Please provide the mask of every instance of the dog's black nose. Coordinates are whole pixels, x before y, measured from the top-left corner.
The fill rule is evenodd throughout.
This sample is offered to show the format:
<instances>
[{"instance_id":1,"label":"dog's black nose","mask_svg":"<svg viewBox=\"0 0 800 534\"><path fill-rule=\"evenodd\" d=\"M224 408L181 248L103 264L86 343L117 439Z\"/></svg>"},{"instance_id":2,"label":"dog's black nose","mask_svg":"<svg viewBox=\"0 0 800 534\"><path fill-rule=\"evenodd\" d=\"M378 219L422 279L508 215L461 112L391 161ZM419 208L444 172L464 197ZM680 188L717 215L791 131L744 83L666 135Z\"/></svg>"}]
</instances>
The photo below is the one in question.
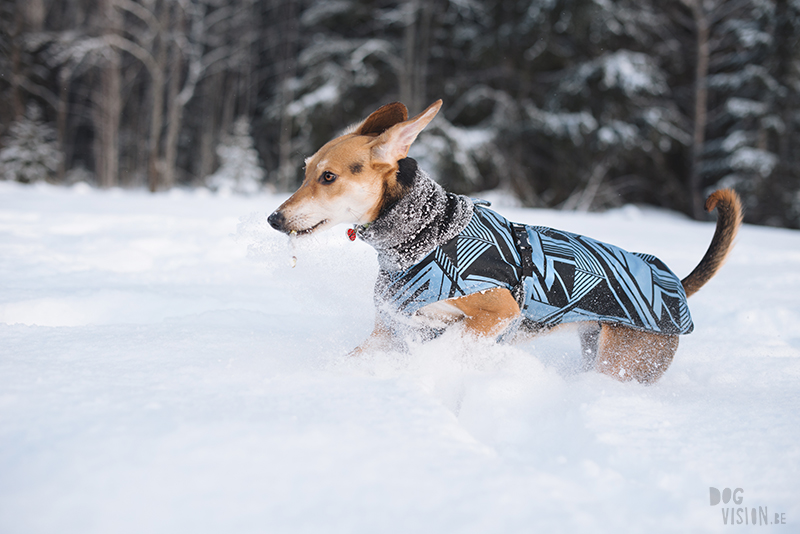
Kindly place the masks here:
<instances>
[{"instance_id":1,"label":"dog's black nose","mask_svg":"<svg viewBox=\"0 0 800 534\"><path fill-rule=\"evenodd\" d=\"M275 229L279 231L283 231L284 226L285 222L285 217L281 211L275 211L268 217L268 221L271 226Z\"/></svg>"}]
</instances>

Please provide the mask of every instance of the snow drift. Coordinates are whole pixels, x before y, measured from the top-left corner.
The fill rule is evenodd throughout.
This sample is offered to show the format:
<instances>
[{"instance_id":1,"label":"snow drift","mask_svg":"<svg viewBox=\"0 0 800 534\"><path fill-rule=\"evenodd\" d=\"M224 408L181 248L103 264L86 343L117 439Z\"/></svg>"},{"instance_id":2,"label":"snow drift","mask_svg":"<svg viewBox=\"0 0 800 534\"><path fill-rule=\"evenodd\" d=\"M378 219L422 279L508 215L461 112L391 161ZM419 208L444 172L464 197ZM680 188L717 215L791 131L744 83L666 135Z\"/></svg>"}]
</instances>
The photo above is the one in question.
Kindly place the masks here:
<instances>
[{"instance_id":1,"label":"snow drift","mask_svg":"<svg viewBox=\"0 0 800 534\"><path fill-rule=\"evenodd\" d=\"M690 302L696 331L683 338L673 366L656 385L621 384L595 373L577 373L578 342L565 334L518 346L466 343L454 332L404 353L381 353L357 360L345 355L372 330L372 289L377 267L373 250L336 230L298 243L294 249L265 222L282 197L223 197L178 191L160 195L0 183L0 531L5 533L274 532L728 532L729 520L769 517L765 531L789 532L800 521L800 303L800 233L746 226L726 267ZM657 254L681 277L697 264L713 234L713 223L692 222L678 215L629 207L601 215L500 208L508 219L580 232L631 250ZM710 488L741 488L740 500L710 505Z\"/></svg>"}]
</instances>

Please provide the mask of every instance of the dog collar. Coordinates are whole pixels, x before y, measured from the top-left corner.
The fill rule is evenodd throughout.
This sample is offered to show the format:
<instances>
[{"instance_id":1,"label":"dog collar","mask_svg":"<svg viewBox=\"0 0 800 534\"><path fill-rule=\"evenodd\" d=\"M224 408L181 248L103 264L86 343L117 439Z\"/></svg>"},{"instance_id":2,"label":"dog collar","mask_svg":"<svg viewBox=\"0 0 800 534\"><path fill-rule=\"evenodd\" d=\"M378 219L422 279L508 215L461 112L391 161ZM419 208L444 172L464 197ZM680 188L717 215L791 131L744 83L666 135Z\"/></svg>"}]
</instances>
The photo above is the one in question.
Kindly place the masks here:
<instances>
[{"instance_id":1,"label":"dog collar","mask_svg":"<svg viewBox=\"0 0 800 534\"><path fill-rule=\"evenodd\" d=\"M346 234L350 241L355 241L359 232L362 232L366 230L370 227L372 223L371 222L361 225L355 225L351 228L347 229Z\"/></svg>"}]
</instances>

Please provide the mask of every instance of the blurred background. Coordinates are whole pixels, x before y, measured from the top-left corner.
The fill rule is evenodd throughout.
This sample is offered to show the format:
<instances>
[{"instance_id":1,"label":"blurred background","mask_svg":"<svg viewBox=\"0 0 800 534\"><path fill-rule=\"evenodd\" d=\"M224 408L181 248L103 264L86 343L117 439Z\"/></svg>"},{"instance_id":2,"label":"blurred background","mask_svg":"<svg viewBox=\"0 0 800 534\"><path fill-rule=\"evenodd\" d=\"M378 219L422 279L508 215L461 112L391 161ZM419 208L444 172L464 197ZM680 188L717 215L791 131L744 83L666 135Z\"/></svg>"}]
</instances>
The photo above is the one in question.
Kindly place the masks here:
<instances>
[{"instance_id":1,"label":"blurred background","mask_svg":"<svg viewBox=\"0 0 800 534\"><path fill-rule=\"evenodd\" d=\"M410 0L405 2L329 0L0 0L0 179L68 184L84 181L99 187L149 188L198 187L249 194L260 190L291 191L302 178L303 160L343 128L386 103L400 99L414 115L440 97L444 108L410 153L448 189L469 195L492 189L506 190L527 206L597 211L629 203L651 204L703 218L702 201L711 189L734 186L745 199L748 222L800 229L800 0Z\"/></svg>"}]
</instances>

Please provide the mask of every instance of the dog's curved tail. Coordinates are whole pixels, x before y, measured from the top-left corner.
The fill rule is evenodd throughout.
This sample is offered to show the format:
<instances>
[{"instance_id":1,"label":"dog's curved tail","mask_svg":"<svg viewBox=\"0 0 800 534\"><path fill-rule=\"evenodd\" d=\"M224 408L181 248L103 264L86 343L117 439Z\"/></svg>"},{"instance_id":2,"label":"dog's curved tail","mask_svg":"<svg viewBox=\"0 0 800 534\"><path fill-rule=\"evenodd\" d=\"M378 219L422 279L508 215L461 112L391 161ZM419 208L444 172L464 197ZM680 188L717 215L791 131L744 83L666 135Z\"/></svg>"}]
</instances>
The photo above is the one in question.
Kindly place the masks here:
<instances>
[{"instance_id":1,"label":"dog's curved tail","mask_svg":"<svg viewBox=\"0 0 800 534\"><path fill-rule=\"evenodd\" d=\"M687 297L695 293L713 277L722 266L733 246L733 242L736 236L742 221L743 211L740 199L736 192L731 189L720 189L711 194L706 201L705 208L709 212L717 208L718 214L716 229L709 247L704 256L692 272L681 281Z\"/></svg>"}]
</instances>

